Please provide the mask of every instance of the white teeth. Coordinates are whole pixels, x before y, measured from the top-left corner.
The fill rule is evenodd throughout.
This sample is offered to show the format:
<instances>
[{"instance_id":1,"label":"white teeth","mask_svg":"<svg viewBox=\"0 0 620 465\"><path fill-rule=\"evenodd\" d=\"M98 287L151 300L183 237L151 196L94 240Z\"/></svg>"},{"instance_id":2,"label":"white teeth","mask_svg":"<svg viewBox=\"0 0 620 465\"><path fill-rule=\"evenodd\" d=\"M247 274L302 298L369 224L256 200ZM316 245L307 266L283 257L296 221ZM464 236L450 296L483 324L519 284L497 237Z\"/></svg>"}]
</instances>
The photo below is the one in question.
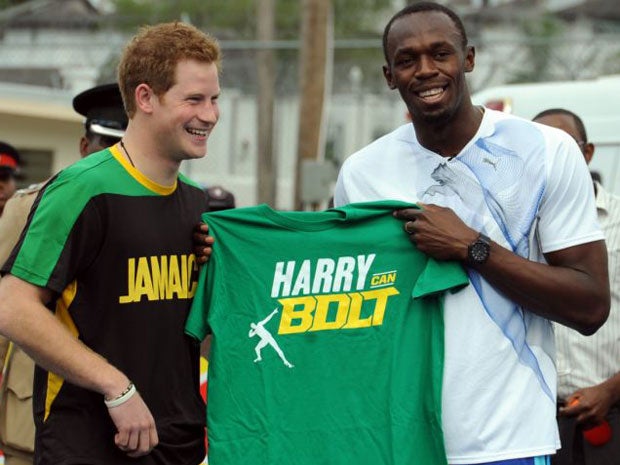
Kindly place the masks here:
<instances>
[{"instance_id":1,"label":"white teeth","mask_svg":"<svg viewBox=\"0 0 620 465\"><path fill-rule=\"evenodd\" d=\"M423 98L432 96L437 95L443 92L443 89L441 88L433 88L435 89L430 89L419 93L419 96Z\"/></svg>"},{"instance_id":2,"label":"white teeth","mask_svg":"<svg viewBox=\"0 0 620 465\"><path fill-rule=\"evenodd\" d=\"M201 130L189 128L186 130L191 134L199 136L206 136L208 132L207 130Z\"/></svg>"}]
</instances>

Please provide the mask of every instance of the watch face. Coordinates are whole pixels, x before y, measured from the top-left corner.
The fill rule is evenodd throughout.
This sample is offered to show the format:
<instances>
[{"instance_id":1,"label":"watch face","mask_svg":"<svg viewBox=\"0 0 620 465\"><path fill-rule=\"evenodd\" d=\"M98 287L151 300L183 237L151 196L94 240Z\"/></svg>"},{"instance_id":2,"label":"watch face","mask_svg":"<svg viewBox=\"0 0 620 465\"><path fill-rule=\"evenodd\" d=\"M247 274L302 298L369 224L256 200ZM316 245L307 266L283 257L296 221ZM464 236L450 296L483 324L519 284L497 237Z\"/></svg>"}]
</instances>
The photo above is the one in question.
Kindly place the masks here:
<instances>
[{"instance_id":1,"label":"watch face","mask_svg":"<svg viewBox=\"0 0 620 465\"><path fill-rule=\"evenodd\" d=\"M479 239L470 245L469 250L469 260L473 263L480 264L485 263L489 256L490 248L489 243Z\"/></svg>"}]
</instances>

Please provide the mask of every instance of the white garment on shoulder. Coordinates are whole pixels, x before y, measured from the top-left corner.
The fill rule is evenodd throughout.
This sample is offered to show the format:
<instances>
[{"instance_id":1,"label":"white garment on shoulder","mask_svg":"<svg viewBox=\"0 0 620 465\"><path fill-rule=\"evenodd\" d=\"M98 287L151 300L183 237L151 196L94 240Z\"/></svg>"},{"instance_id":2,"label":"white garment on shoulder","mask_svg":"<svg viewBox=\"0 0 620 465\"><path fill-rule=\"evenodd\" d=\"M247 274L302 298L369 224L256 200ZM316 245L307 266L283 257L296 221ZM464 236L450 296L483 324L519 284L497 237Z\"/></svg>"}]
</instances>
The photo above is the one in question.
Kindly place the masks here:
<instances>
[{"instance_id":1,"label":"white garment on shoulder","mask_svg":"<svg viewBox=\"0 0 620 465\"><path fill-rule=\"evenodd\" d=\"M558 396L565 399L579 389L600 384L620 372L620 197L609 193L598 183L596 201L598 218L604 233L607 247L609 278L611 294L611 306L608 320L594 335L584 336L576 331L561 325L555 325L557 352L558 386Z\"/></svg>"},{"instance_id":2,"label":"white garment on shoulder","mask_svg":"<svg viewBox=\"0 0 620 465\"><path fill-rule=\"evenodd\" d=\"M456 157L447 159L422 147L417 141L412 124L408 124L377 140L348 158L341 169L335 191L334 202L336 206L354 202L388 199L439 205L452 208L467 225L488 235L496 242L523 257L542 262L544 253L602 239L595 212L592 184L585 162L574 141L562 131L487 109L478 132ZM443 424L448 460L452 464L477 463L551 454L560 446L555 417L556 379L553 330L549 321L517 306L498 293L478 273L469 270L471 285L457 293L447 295L445 306L446 350L443 390Z\"/></svg>"}]
</instances>

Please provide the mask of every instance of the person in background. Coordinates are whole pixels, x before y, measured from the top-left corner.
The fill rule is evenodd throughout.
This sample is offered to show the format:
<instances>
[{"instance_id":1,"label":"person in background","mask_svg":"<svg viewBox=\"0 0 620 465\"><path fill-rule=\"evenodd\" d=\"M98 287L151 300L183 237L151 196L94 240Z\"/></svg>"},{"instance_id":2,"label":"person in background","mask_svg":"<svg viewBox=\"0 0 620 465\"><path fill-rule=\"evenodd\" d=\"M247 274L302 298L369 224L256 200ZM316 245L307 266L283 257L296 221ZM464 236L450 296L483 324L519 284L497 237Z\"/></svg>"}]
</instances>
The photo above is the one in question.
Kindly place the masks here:
<instances>
[{"instance_id":1,"label":"person in background","mask_svg":"<svg viewBox=\"0 0 620 465\"><path fill-rule=\"evenodd\" d=\"M553 320L586 334L592 334L605 322L609 311L609 290L605 241L596 219L594 197L590 175L576 143L565 133L506 114L473 105L465 76L474 70L475 54L460 18L449 8L434 2L415 2L395 14L386 25L382 42L386 61L383 70L389 88L398 91L413 119L347 158L340 171L334 194L335 207L356 202L392 199L418 203L423 209L405 209L394 212L417 249L438 260L460 260L466 268L472 285L445 297L445 350L442 401L442 423L448 464L536 465L549 463L559 444L556 417Z\"/></svg>"},{"instance_id":2,"label":"person in background","mask_svg":"<svg viewBox=\"0 0 620 465\"><path fill-rule=\"evenodd\" d=\"M0 217L2 216L6 203L11 196L16 192L16 175L19 168L20 156L17 150L11 145L5 142L0 141Z\"/></svg>"},{"instance_id":3,"label":"person in background","mask_svg":"<svg viewBox=\"0 0 620 465\"><path fill-rule=\"evenodd\" d=\"M124 108L120 91L117 83L110 83L97 86L86 90L75 96L72 102L74 110L85 117L84 124L85 131L79 142L79 154L83 157L118 143L123 136L128 123L127 115Z\"/></svg>"},{"instance_id":4,"label":"person in background","mask_svg":"<svg viewBox=\"0 0 620 465\"><path fill-rule=\"evenodd\" d=\"M0 358L3 362L4 377L1 385L0 420L0 447L5 453L5 465L32 465L34 457L34 437L35 429L32 411L32 400L34 363L21 349L0 336ZM123 135L127 124L127 116L124 110L119 88L116 82L93 87L78 94L73 98L73 108L86 119L84 123L85 131L79 142L79 154L83 157L117 143ZM5 214L0 219L0 264L4 263L18 240L36 196L46 183L42 182L16 192L6 205Z\"/></svg>"},{"instance_id":5,"label":"person in background","mask_svg":"<svg viewBox=\"0 0 620 465\"><path fill-rule=\"evenodd\" d=\"M39 194L19 241L2 269L3 277L0 283L0 332L23 348L36 362L33 399L36 425L35 464L196 465L205 458L205 431L204 404L199 391L199 346L182 332L199 272L192 248L192 233L207 205L203 190L178 172L182 161L205 157L209 135L218 121L220 48L216 40L191 25L173 22L142 27L124 48L118 70L118 82L129 121L121 142L76 162L47 182Z\"/></svg>"},{"instance_id":6,"label":"person in background","mask_svg":"<svg viewBox=\"0 0 620 465\"><path fill-rule=\"evenodd\" d=\"M586 337L567 327L560 325L555 326L558 379L558 423L562 447L552 459L553 465L616 465L620 459L620 197L607 192L599 182L594 180L597 216L606 238L611 296L611 308L608 320L594 335ZM591 163L595 150L594 144L588 141L585 125L580 117L571 111L560 108L552 108L535 115L533 121L562 130L567 133L576 141L587 163Z\"/></svg>"},{"instance_id":7,"label":"person in background","mask_svg":"<svg viewBox=\"0 0 620 465\"><path fill-rule=\"evenodd\" d=\"M224 210L234 208L236 206L234 194L220 186L213 186L203 189L207 198L207 207L209 212Z\"/></svg>"},{"instance_id":8,"label":"person in background","mask_svg":"<svg viewBox=\"0 0 620 465\"><path fill-rule=\"evenodd\" d=\"M231 209L236 207L235 197L233 193L216 184L215 186L205 187L203 190L207 200L207 210L205 211L211 212ZM209 335L201 344L201 356L204 357L208 367L208 360L210 349L211 338ZM203 222L196 226L199 230L202 226L206 226ZM200 246L200 241L195 241L194 246Z\"/></svg>"}]
</instances>

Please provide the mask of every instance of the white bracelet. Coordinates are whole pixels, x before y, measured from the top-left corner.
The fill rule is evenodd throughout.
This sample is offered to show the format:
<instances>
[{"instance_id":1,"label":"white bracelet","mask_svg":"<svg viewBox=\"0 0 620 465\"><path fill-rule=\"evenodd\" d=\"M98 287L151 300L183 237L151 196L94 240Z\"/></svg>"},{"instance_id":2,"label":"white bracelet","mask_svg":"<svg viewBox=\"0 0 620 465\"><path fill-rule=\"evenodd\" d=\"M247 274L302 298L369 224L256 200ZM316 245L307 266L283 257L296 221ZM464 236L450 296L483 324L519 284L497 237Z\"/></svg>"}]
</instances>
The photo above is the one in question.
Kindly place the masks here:
<instances>
[{"instance_id":1,"label":"white bracelet","mask_svg":"<svg viewBox=\"0 0 620 465\"><path fill-rule=\"evenodd\" d=\"M135 385L131 381L126 389L120 394L116 397L107 401L104 397L104 402L107 408L112 408L117 407L128 401L137 391Z\"/></svg>"}]
</instances>

